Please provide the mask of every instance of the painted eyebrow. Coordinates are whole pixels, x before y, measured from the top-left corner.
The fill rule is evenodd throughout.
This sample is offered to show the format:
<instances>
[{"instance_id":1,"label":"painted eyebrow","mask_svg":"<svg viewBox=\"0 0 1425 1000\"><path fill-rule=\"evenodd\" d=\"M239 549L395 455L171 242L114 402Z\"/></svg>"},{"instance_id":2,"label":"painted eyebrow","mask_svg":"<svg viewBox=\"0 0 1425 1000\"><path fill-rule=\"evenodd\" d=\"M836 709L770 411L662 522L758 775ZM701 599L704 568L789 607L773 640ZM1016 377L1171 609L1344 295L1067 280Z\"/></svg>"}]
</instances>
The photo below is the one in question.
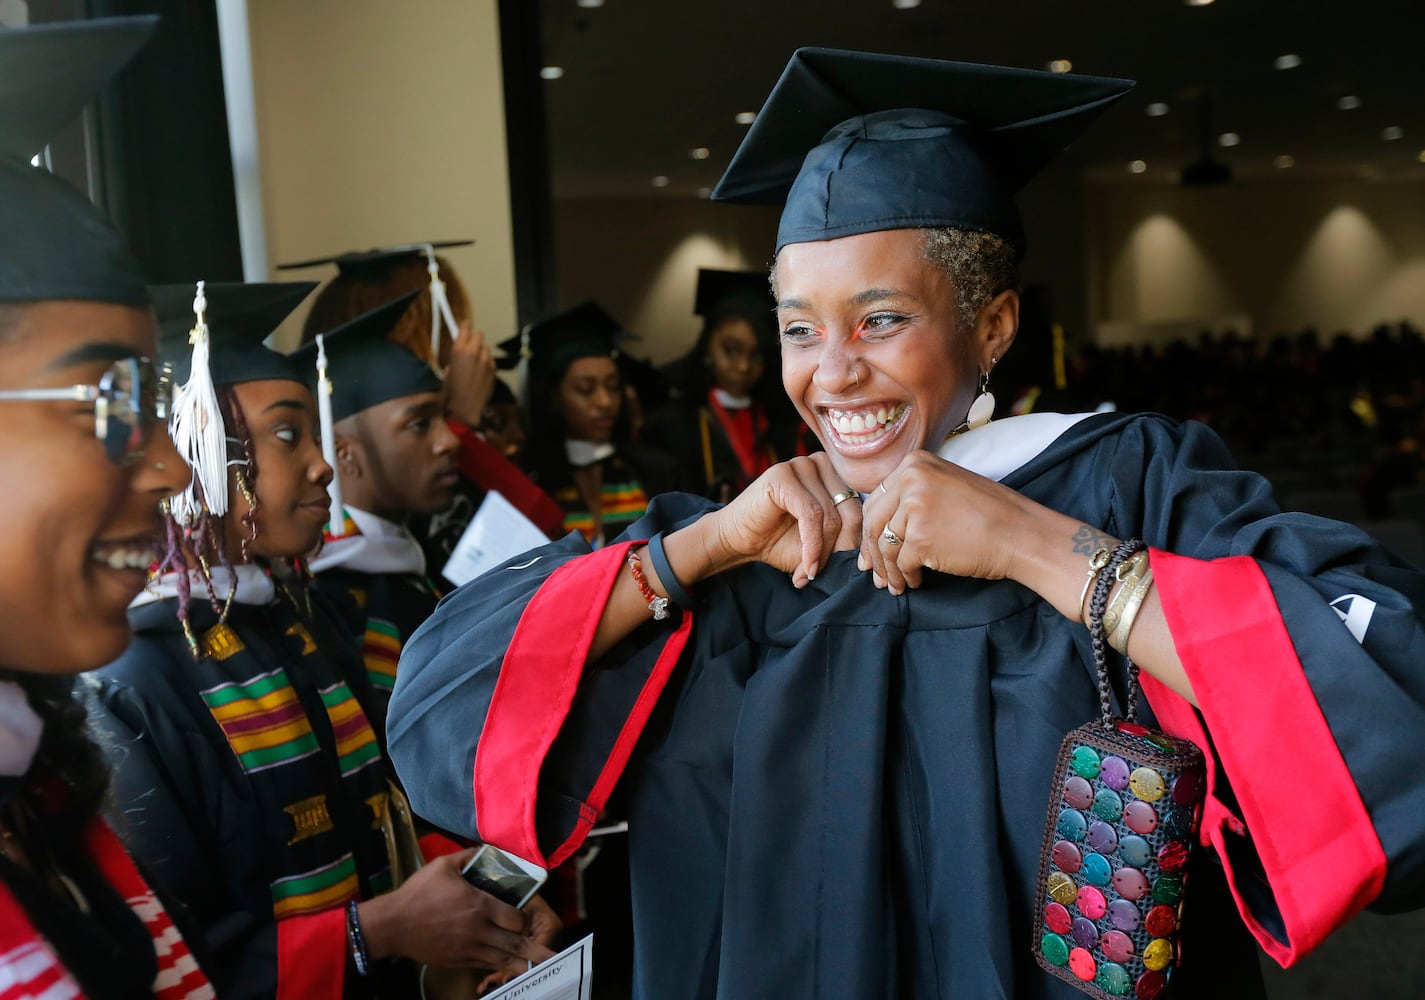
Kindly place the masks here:
<instances>
[{"instance_id":1,"label":"painted eyebrow","mask_svg":"<svg viewBox=\"0 0 1425 1000\"><path fill-rule=\"evenodd\" d=\"M300 411L304 414L308 412L308 407L302 400L279 400L270 404L264 408L263 413L267 413L279 409L288 409Z\"/></svg>"},{"instance_id":2,"label":"painted eyebrow","mask_svg":"<svg viewBox=\"0 0 1425 1000\"><path fill-rule=\"evenodd\" d=\"M133 345L117 342L91 342L79 346L63 354L45 366L45 371L54 371L98 361L113 362L140 356L140 352L136 351Z\"/></svg>"}]
</instances>

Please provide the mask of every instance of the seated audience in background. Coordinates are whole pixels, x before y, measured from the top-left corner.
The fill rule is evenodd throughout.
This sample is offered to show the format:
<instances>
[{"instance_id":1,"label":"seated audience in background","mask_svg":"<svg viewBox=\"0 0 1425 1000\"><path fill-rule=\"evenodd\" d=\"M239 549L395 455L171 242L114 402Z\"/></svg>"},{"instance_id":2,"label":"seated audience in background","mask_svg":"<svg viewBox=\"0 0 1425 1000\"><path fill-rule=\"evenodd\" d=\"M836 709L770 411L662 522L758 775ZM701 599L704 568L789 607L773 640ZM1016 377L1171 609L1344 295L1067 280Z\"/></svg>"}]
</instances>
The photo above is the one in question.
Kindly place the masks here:
<instances>
[{"instance_id":1,"label":"seated audience in background","mask_svg":"<svg viewBox=\"0 0 1425 1000\"><path fill-rule=\"evenodd\" d=\"M482 437L515 465L522 466L524 458L523 452L527 438L522 409L512 390L504 381L497 379L494 384L490 398L484 409L478 430Z\"/></svg>"},{"instance_id":2,"label":"seated audience in background","mask_svg":"<svg viewBox=\"0 0 1425 1000\"><path fill-rule=\"evenodd\" d=\"M298 560L318 546L329 515L331 469L322 457L315 403L298 363L260 345L313 285L213 285L203 291L195 321L192 286L154 288L156 309L178 385L171 418L174 438L194 472L191 484L170 501L169 548L150 586L130 611L136 637L125 653L93 678L93 711L116 770L114 799L128 847L161 889L181 900L202 930L214 982L222 997L363 997L416 995L418 968L514 970L550 954L545 946L558 928L552 912L535 900L522 913L477 890L458 874L472 852L435 833L419 838L384 751L384 734L370 721L381 713L365 665L340 616L312 588ZM199 331L190 356L188 328Z\"/></svg>"},{"instance_id":3,"label":"seated audience in background","mask_svg":"<svg viewBox=\"0 0 1425 1000\"><path fill-rule=\"evenodd\" d=\"M439 574L487 492L498 491L545 534L560 534L563 511L496 448L477 433L497 379L495 361L481 334L473 330L473 308L465 288L449 263L435 254L437 248L468 245L468 240L427 245L415 244L349 253L280 266L289 271L334 263L339 273L318 292L304 326L304 342L411 291L419 293L392 329L391 338L431 365L445 380L450 426L460 442L458 461L462 479L450 504L437 513L413 517L408 526L424 548L432 578Z\"/></svg>"},{"instance_id":4,"label":"seated audience in background","mask_svg":"<svg viewBox=\"0 0 1425 1000\"><path fill-rule=\"evenodd\" d=\"M0 517L6 527L0 549L7 571L0 588L0 854L0 997L209 1000L214 992L189 951L196 938L179 934L182 914L162 904L99 814L110 780L108 765L86 729L84 707L73 695L74 677L120 654L131 638L126 605L143 587L147 567L157 558L162 530L159 503L188 478L163 424L166 399L155 366L155 326L140 268L124 242L83 195L31 161L152 34L157 17L67 23L0 31L0 341Z\"/></svg>"}]
</instances>

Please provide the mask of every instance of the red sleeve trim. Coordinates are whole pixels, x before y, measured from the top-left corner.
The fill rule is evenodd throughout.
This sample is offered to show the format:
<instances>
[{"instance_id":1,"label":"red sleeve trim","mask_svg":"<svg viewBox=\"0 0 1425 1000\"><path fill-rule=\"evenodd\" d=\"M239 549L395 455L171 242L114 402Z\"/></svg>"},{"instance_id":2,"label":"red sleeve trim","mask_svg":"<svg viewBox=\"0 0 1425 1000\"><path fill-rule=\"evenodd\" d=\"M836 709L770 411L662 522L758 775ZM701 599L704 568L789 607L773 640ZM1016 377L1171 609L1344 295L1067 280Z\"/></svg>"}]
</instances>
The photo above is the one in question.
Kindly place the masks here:
<instances>
[{"instance_id":1,"label":"red sleeve trim","mask_svg":"<svg viewBox=\"0 0 1425 1000\"><path fill-rule=\"evenodd\" d=\"M447 423L460 442L458 465L463 475L483 490L498 492L548 536L557 537L563 533L564 510L520 470L480 436L461 422L451 419Z\"/></svg>"},{"instance_id":2,"label":"red sleeve trim","mask_svg":"<svg viewBox=\"0 0 1425 1000\"><path fill-rule=\"evenodd\" d=\"M277 1000L305 1000L309 998L327 998L338 1000L342 997L347 964L347 942L345 908L338 906L314 913L288 917L277 922Z\"/></svg>"},{"instance_id":3,"label":"red sleeve trim","mask_svg":"<svg viewBox=\"0 0 1425 1000\"><path fill-rule=\"evenodd\" d=\"M422 856L428 861L464 850L465 846L442 834L432 832L421 836L419 840Z\"/></svg>"},{"instance_id":4,"label":"red sleeve trim","mask_svg":"<svg viewBox=\"0 0 1425 1000\"><path fill-rule=\"evenodd\" d=\"M626 552L641 541L612 545L565 564L549 577L527 605L505 655L476 751L473 780L475 806L481 838L547 868L555 867L576 850L602 810L691 632L692 616L685 612L677 629L671 633L617 737L607 759L582 808L580 818L568 838L545 857L539 846L536 830L536 801L541 768L571 708L600 619L618 574L625 571Z\"/></svg>"},{"instance_id":5,"label":"red sleeve trim","mask_svg":"<svg viewBox=\"0 0 1425 1000\"><path fill-rule=\"evenodd\" d=\"M1200 716L1188 703L1145 674L1142 688L1165 731L1191 739L1216 759L1242 810L1240 821L1216 796L1214 772L1210 770L1200 838L1218 849L1241 914L1262 947L1284 967L1294 963L1379 895L1385 878L1386 856L1361 797L1304 673L1266 577L1254 559L1242 556L1202 562L1154 549L1149 556L1168 626L1199 704ZM1226 846L1229 837L1250 837L1280 911L1288 939L1284 945L1256 921L1242 897Z\"/></svg>"}]
</instances>

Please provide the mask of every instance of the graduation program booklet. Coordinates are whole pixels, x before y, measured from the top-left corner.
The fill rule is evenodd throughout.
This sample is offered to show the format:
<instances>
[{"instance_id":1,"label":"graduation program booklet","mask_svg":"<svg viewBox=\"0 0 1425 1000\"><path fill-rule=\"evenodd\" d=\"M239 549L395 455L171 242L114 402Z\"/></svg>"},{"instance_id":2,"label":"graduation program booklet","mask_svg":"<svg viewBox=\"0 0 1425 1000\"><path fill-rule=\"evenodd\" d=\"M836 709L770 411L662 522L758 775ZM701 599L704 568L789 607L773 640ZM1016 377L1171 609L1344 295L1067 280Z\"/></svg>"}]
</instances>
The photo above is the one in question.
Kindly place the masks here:
<instances>
[{"instance_id":1,"label":"graduation program booklet","mask_svg":"<svg viewBox=\"0 0 1425 1000\"><path fill-rule=\"evenodd\" d=\"M460 586L522 552L547 544L549 539L512 504L497 492L491 491L486 497L457 543L440 574L452 583Z\"/></svg>"},{"instance_id":2,"label":"graduation program booklet","mask_svg":"<svg viewBox=\"0 0 1425 1000\"><path fill-rule=\"evenodd\" d=\"M591 989L593 936L590 934L555 956L541 963L495 991L484 995L483 1000L589 1000Z\"/></svg>"}]
</instances>

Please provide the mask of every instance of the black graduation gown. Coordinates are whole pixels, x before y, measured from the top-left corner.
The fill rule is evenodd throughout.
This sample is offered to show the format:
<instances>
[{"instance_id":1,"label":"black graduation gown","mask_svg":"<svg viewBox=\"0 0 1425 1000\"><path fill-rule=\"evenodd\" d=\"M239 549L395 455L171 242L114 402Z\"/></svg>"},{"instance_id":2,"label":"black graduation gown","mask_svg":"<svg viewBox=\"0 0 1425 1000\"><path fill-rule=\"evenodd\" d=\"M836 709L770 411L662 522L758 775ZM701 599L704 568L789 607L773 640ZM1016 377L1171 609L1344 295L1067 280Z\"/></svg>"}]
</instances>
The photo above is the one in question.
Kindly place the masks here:
<instances>
[{"instance_id":1,"label":"black graduation gown","mask_svg":"<svg viewBox=\"0 0 1425 1000\"><path fill-rule=\"evenodd\" d=\"M894 598L855 569L855 553L838 554L804 591L759 563L705 582L706 609L643 626L587 671L584 656L627 545L589 555L569 539L521 557L449 596L407 646L388 731L393 755L417 810L535 859L558 859L579 842L613 783L621 777L629 807L639 997L1070 998L1080 994L1040 971L1030 957L1035 879L1054 759L1064 733L1099 714L1087 631L1017 584L929 575L922 588ZM1190 876L1178 996L1260 997L1261 981L1244 922L1275 957L1290 961L1369 902L1383 909L1418 906L1425 891L1425 774L1410 765L1425 753L1425 580L1356 528L1278 509L1263 478L1236 471L1222 443L1204 426L1109 414L1083 421L1002 481L1031 498L1117 535L1147 540L1166 615L1202 711L1144 679L1154 711L1213 755L1198 860ZM685 497L662 497L625 536L635 540L699 517L704 505Z\"/></svg>"},{"instance_id":2,"label":"black graduation gown","mask_svg":"<svg viewBox=\"0 0 1425 1000\"><path fill-rule=\"evenodd\" d=\"M342 905L348 897L368 898L390 887L389 857L370 800L386 792L392 772L367 723L354 709L371 703L363 669L333 610L314 600L312 614L298 615L280 599L264 606L234 603L223 639L214 640L216 617L203 599L189 603L192 629L214 652L201 663L194 661L176 615L175 598L136 607L129 613L136 635L123 657L92 675L90 710L113 760L117 832L152 883L183 902L205 937L209 974L221 998L275 997L279 976L288 994L317 997L366 996L414 974L404 964L377 970L379 983L345 975L347 952ZM253 734L251 743L231 743L224 727Z\"/></svg>"}]
</instances>

